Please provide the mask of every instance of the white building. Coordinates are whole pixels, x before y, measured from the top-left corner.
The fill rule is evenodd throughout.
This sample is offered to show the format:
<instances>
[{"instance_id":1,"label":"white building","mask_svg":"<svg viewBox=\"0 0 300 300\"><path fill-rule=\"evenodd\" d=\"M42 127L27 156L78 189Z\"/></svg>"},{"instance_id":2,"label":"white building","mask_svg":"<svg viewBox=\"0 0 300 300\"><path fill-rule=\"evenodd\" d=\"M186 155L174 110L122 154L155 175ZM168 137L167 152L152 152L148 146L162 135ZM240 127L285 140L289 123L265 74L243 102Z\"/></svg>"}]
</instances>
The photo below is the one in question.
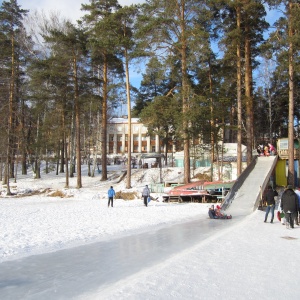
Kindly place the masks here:
<instances>
[{"instance_id":1,"label":"white building","mask_svg":"<svg viewBox=\"0 0 300 300\"><path fill-rule=\"evenodd\" d=\"M128 152L128 118L111 118L108 123L108 132L107 130L108 137L108 154L120 155ZM138 118L131 118L131 145L132 153L142 154L145 153L159 153L159 138L157 135L153 136L147 136L147 128L141 123L140 123ZM163 151L163 149L160 150Z\"/></svg>"}]
</instances>

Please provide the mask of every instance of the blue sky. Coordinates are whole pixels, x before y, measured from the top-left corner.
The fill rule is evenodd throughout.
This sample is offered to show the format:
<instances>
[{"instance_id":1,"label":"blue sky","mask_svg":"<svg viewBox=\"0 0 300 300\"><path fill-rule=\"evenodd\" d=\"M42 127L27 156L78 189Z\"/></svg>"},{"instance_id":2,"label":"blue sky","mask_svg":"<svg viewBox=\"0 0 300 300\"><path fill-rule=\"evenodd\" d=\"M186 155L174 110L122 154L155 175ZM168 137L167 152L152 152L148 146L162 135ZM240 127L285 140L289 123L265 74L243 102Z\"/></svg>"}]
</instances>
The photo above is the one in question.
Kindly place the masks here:
<instances>
[{"instance_id":1,"label":"blue sky","mask_svg":"<svg viewBox=\"0 0 300 300\"><path fill-rule=\"evenodd\" d=\"M24 9L28 9L32 12L35 10L41 11L42 9L47 15L47 12L52 11L59 12L62 17L66 17L70 19L70 20L74 22L80 18L84 13L80 9L82 3L89 3L89 0L18 0L19 5ZM131 84L138 87L142 78L141 73L133 70L138 68L131 66ZM279 10L271 10L273 11L268 11L267 20L271 26L273 25L280 15ZM119 0L119 2L122 6L127 5L136 4L145 2L145 0ZM1 4L4 1L0 0Z\"/></svg>"}]
</instances>

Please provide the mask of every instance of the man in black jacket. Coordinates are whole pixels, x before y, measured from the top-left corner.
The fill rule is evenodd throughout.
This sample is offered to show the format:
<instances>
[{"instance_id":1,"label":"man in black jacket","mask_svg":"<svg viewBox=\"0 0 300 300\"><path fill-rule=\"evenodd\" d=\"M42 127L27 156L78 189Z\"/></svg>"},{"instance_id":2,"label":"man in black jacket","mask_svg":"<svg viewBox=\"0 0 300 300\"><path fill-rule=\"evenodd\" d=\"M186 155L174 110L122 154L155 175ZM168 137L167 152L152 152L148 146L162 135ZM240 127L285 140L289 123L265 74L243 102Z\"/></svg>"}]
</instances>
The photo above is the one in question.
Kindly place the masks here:
<instances>
[{"instance_id":1,"label":"man in black jacket","mask_svg":"<svg viewBox=\"0 0 300 300\"><path fill-rule=\"evenodd\" d=\"M268 186L268 189L265 196L265 200L267 203L267 207L266 211L265 218L264 222L267 222L268 215L271 210L271 223L273 223L274 216L275 202L275 196L278 196L278 194L276 190L273 190L271 186Z\"/></svg>"},{"instance_id":2,"label":"man in black jacket","mask_svg":"<svg viewBox=\"0 0 300 300\"><path fill-rule=\"evenodd\" d=\"M292 229L293 227L294 229L294 220L295 216L299 209L298 204L297 194L294 191L292 186L288 184L287 188L282 195L281 200L281 207L284 212L287 224L288 223Z\"/></svg>"}]
</instances>

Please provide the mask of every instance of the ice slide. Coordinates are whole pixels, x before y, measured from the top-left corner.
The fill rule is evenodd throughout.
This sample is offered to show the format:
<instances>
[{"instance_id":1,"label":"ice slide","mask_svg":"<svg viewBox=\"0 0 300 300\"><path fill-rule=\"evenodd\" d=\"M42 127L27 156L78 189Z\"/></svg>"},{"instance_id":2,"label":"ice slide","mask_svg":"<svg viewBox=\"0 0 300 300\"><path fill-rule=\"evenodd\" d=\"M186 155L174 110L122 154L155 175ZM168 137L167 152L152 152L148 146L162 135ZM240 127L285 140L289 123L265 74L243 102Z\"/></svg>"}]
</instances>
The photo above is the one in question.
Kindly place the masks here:
<instances>
[{"instance_id":1,"label":"ice slide","mask_svg":"<svg viewBox=\"0 0 300 300\"><path fill-rule=\"evenodd\" d=\"M238 216L240 217L248 215L255 210L258 206L260 199L261 193L266 187L269 183L270 177L276 165L277 160L277 156L270 156L268 157L259 157L255 158L249 166L248 166L237 180L224 200L223 209L225 209L227 214L231 214L233 216Z\"/></svg>"}]
</instances>

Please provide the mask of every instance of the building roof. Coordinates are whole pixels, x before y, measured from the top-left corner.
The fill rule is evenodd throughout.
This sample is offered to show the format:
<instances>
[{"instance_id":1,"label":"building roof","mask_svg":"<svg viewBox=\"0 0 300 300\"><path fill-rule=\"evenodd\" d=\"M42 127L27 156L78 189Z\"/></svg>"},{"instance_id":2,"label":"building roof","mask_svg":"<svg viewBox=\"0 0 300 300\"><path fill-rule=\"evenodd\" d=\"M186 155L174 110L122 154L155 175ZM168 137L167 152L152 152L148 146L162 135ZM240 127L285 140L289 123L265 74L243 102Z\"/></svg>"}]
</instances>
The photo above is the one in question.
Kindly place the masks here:
<instances>
[{"instance_id":1,"label":"building roof","mask_svg":"<svg viewBox=\"0 0 300 300\"><path fill-rule=\"evenodd\" d=\"M142 154L141 157L142 159L153 158L157 158L164 157L164 154L158 153L148 153L146 154Z\"/></svg>"},{"instance_id":2,"label":"building roof","mask_svg":"<svg viewBox=\"0 0 300 300\"><path fill-rule=\"evenodd\" d=\"M115 124L127 124L128 122L128 118L124 118L122 117L120 118L112 118L108 120L108 123ZM140 118L131 118L131 123L141 123L139 119Z\"/></svg>"}]
</instances>

